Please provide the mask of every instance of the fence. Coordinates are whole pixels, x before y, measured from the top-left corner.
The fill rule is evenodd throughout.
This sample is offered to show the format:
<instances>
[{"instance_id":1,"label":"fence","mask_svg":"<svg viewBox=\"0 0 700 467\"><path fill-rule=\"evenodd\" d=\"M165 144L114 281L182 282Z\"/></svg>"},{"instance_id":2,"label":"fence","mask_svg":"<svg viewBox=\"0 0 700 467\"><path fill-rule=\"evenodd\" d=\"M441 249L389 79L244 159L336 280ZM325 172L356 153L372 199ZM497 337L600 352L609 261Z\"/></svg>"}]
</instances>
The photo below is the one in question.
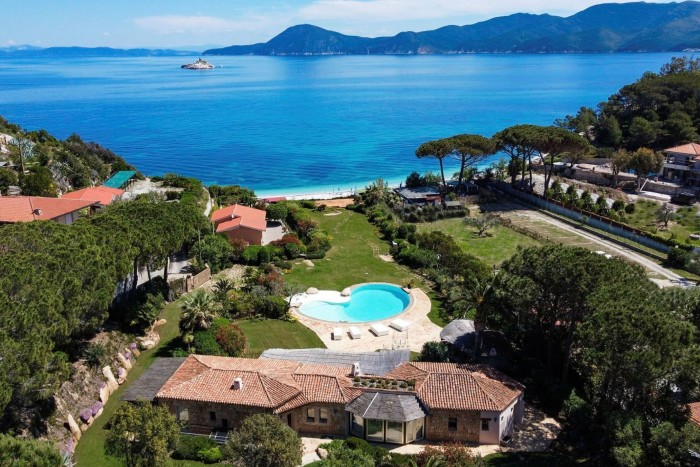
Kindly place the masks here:
<instances>
[{"instance_id":1,"label":"fence","mask_svg":"<svg viewBox=\"0 0 700 467\"><path fill-rule=\"evenodd\" d=\"M197 274L193 276L188 276L186 279L186 291L189 292L199 287L203 284L211 279L211 270L208 265L204 270Z\"/></svg>"},{"instance_id":2,"label":"fence","mask_svg":"<svg viewBox=\"0 0 700 467\"><path fill-rule=\"evenodd\" d=\"M573 207L566 207L556 201L547 199L539 195L521 192L514 189L505 183L499 183L494 186L508 195L528 204L538 208L573 220L603 231L613 235L618 236L663 253L668 253L671 248L667 245L652 239L644 235L641 231L599 215Z\"/></svg>"}]
</instances>

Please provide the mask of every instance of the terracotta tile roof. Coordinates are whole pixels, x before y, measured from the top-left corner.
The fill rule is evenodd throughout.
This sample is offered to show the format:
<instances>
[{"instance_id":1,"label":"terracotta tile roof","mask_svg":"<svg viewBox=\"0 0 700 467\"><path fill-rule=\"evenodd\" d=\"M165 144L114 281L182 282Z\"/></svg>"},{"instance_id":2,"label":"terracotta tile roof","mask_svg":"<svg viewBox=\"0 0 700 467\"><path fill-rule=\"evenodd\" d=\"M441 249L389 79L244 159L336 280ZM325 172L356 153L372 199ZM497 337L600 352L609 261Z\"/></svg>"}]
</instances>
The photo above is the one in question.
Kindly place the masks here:
<instances>
[{"instance_id":1,"label":"terracotta tile roof","mask_svg":"<svg viewBox=\"0 0 700 467\"><path fill-rule=\"evenodd\" d=\"M700 402L696 402L688 404L688 406L690 410L690 418L696 425L700 426Z\"/></svg>"},{"instance_id":2,"label":"terracotta tile roof","mask_svg":"<svg viewBox=\"0 0 700 467\"><path fill-rule=\"evenodd\" d=\"M690 143L686 144L663 150L664 152L671 153L675 153L687 155L691 156L696 157L700 156L700 144L694 143Z\"/></svg>"},{"instance_id":3,"label":"terracotta tile roof","mask_svg":"<svg viewBox=\"0 0 700 467\"><path fill-rule=\"evenodd\" d=\"M492 368L480 365L441 363L414 362L404 364L385 376L400 379L416 379L416 391L422 401L431 409L477 410L484 411L502 411L518 397L524 389L522 385Z\"/></svg>"},{"instance_id":4,"label":"terracotta tile roof","mask_svg":"<svg viewBox=\"0 0 700 467\"><path fill-rule=\"evenodd\" d=\"M28 222L38 220L50 220L82 209L97 204L95 201L44 197L24 196L4 196L0 198L0 222L12 223L19 222Z\"/></svg>"},{"instance_id":5,"label":"terracotta tile roof","mask_svg":"<svg viewBox=\"0 0 700 467\"><path fill-rule=\"evenodd\" d=\"M265 211L236 204L230 206L214 211L211 216L212 221L216 224L216 232L222 232L240 227L242 227L265 232L267 223Z\"/></svg>"},{"instance_id":6,"label":"terracotta tile roof","mask_svg":"<svg viewBox=\"0 0 700 467\"><path fill-rule=\"evenodd\" d=\"M364 394L364 390L354 387L350 376L351 365L331 365L272 359L249 359L191 355L177 370L157 393L156 398L201 401L258 407L270 409L275 413L282 413L312 403L348 404ZM404 363L385 377L407 380L412 379L416 381L416 394L427 409L475 410L482 411L502 411L522 394L523 386L494 369L479 365L463 365L444 363ZM233 390L234 378L241 378L243 387L239 390Z\"/></svg>"},{"instance_id":7,"label":"terracotta tile roof","mask_svg":"<svg viewBox=\"0 0 700 467\"><path fill-rule=\"evenodd\" d=\"M92 201L97 202L103 206L109 205L118 198L124 194L124 190L112 188L104 186L97 186L95 187L90 187L66 193L61 196L62 199L75 199Z\"/></svg>"},{"instance_id":8,"label":"terracotta tile roof","mask_svg":"<svg viewBox=\"0 0 700 467\"><path fill-rule=\"evenodd\" d=\"M352 383L348 376L351 367L313 364L309 365L293 361L235 358L192 355L188 358L157 393L156 398L203 401L259 407L271 409L278 414L310 403L319 402L344 404L350 401L349 397L356 397L355 391L347 391ZM239 390L232 389L235 378L241 378L243 387Z\"/></svg>"}]
</instances>

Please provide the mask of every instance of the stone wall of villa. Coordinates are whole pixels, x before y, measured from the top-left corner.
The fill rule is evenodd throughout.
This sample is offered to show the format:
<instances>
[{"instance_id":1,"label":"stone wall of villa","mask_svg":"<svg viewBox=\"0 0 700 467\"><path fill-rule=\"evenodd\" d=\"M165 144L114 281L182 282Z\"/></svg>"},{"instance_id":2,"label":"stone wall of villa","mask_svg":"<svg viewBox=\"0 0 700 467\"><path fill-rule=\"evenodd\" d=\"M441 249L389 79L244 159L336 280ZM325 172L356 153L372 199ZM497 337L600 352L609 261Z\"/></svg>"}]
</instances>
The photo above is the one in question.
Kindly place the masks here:
<instances>
[{"instance_id":1,"label":"stone wall of villa","mask_svg":"<svg viewBox=\"0 0 700 467\"><path fill-rule=\"evenodd\" d=\"M311 435L324 435L345 436L347 433L347 420L344 404L311 404L294 410L282 416L283 421L288 424L291 420L291 426L296 432ZM327 408L328 416L328 421L322 424L319 418L319 408ZM307 409L313 410L315 420L312 422L307 421Z\"/></svg>"},{"instance_id":2,"label":"stone wall of villa","mask_svg":"<svg viewBox=\"0 0 700 467\"><path fill-rule=\"evenodd\" d=\"M476 411L431 410L429 415L426 419L426 431L425 436L427 440L435 441L479 442L480 428L480 412ZM456 418L457 424L455 431L450 429L449 422L449 418Z\"/></svg>"},{"instance_id":3,"label":"stone wall of villa","mask_svg":"<svg viewBox=\"0 0 700 467\"><path fill-rule=\"evenodd\" d=\"M164 399L158 400L158 404L166 406L175 416L177 420L182 422L191 431L195 433L208 434L213 430L224 431L234 429L239 427L243 420L249 416L260 413L272 413L272 411L260 408L227 404L220 404L205 402Z\"/></svg>"}]
</instances>

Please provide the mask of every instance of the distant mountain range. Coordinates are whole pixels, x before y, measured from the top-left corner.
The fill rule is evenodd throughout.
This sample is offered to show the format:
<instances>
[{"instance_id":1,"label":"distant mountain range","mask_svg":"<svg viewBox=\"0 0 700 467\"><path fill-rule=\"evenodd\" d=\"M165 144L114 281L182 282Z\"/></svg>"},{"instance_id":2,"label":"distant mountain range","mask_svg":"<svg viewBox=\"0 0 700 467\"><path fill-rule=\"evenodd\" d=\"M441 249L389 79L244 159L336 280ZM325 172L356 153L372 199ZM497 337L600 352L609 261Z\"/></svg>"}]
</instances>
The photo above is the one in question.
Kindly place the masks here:
<instances>
[{"instance_id":1,"label":"distant mountain range","mask_svg":"<svg viewBox=\"0 0 700 467\"><path fill-rule=\"evenodd\" d=\"M61 47L39 48L31 46L11 46L13 47L0 48L0 58L59 58L88 57L136 57L159 56L190 56L199 54L197 52L181 50L163 49L148 49L144 48L132 49L120 49L105 47L97 47L93 48L83 47Z\"/></svg>"},{"instance_id":2,"label":"distant mountain range","mask_svg":"<svg viewBox=\"0 0 700 467\"><path fill-rule=\"evenodd\" d=\"M680 3L648 3L602 4L591 7L567 18L549 15L515 14L465 26L446 26L432 31L400 33L392 37L369 38L345 35L308 24L291 27L266 43L242 45L206 50L203 55L322 55L345 54L440 54L463 53L587 53L679 51L700 49L700 1L688 1Z\"/></svg>"}]
</instances>

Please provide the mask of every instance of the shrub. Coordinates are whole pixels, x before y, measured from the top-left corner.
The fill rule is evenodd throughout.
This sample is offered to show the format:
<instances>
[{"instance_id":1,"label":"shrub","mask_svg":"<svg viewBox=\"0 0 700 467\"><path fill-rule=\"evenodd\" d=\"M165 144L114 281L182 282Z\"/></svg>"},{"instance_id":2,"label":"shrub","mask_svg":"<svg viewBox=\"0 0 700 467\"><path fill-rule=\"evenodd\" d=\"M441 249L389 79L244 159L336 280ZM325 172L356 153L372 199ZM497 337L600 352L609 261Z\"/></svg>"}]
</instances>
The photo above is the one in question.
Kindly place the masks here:
<instances>
[{"instance_id":1,"label":"shrub","mask_svg":"<svg viewBox=\"0 0 700 467\"><path fill-rule=\"evenodd\" d=\"M624 201L618 199L613 202L612 207L611 207L613 211L618 212L625 210L625 205Z\"/></svg>"},{"instance_id":2,"label":"shrub","mask_svg":"<svg viewBox=\"0 0 700 467\"><path fill-rule=\"evenodd\" d=\"M180 435L178 445L173 453L172 457L179 460L205 461L200 454L203 451L207 451L213 448L219 450L219 455L221 455L220 451L216 442L210 438L199 436L194 436ZM213 462L217 462L222 459L212 461Z\"/></svg>"},{"instance_id":3,"label":"shrub","mask_svg":"<svg viewBox=\"0 0 700 467\"><path fill-rule=\"evenodd\" d=\"M314 209L316 208L316 204L315 201L309 200L302 200L300 204L302 208L310 209Z\"/></svg>"},{"instance_id":4,"label":"shrub","mask_svg":"<svg viewBox=\"0 0 700 467\"><path fill-rule=\"evenodd\" d=\"M91 343L85 350L83 354L87 365L91 368L95 369L104 367L108 363L108 359L107 350L103 343Z\"/></svg>"},{"instance_id":5,"label":"shrub","mask_svg":"<svg viewBox=\"0 0 700 467\"><path fill-rule=\"evenodd\" d=\"M215 446L210 448L201 450L197 452L198 459L194 459L200 461L206 464L210 464L217 463L223 460L223 455L220 448L217 446Z\"/></svg>"},{"instance_id":6,"label":"shrub","mask_svg":"<svg viewBox=\"0 0 700 467\"><path fill-rule=\"evenodd\" d=\"M255 414L244 419L239 429L232 431L223 451L226 459L244 465L286 467L293 467L301 464L303 451L302 442L298 434L276 416L269 414Z\"/></svg>"},{"instance_id":7,"label":"shrub","mask_svg":"<svg viewBox=\"0 0 700 467\"><path fill-rule=\"evenodd\" d=\"M226 352L221 347L216 340L211 329L196 331L193 335L194 336L193 345L197 353L204 355L226 356Z\"/></svg>"},{"instance_id":8,"label":"shrub","mask_svg":"<svg viewBox=\"0 0 700 467\"><path fill-rule=\"evenodd\" d=\"M267 296L265 297L261 297L257 305L257 311L266 318L273 319L278 319L282 318L287 314L288 308L287 300L280 296Z\"/></svg>"},{"instance_id":9,"label":"shrub","mask_svg":"<svg viewBox=\"0 0 700 467\"><path fill-rule=\"evenodd\" d=\"M246 337L238 324L230 323L224 326L218 327L214 333L215 340L228 356L235 357L241 355L245 349L246 345Z\"/></svg>"},{"instance_id":10,"label":"shrub","mask_svg":"<svg viewBox=\"0 0 700 467\"><path fill-rule=\"evenodd\" d=\"M670 267L683 268L689 263L691 257L691 253L685 249L679 248L671 248L668 253L667 259L667 263Z\"/></svg>"},{"instance_id":11,"label":"shrub","mask_svg":"<svg viewBox=\"0 0 700 467\"><path fill-rule=\"evenodd\" d=\"M245 249L241 255L242 261L247 264L258 264L259 262L260 251L264 248L258 245L250 245Z\"/></svg>"},{"instance_id":12,"label":"shrub","mask_svg":"<svg viewBox=\"0 0 700 467\"><path fill-rule=\"evenodd\" d=\"M625 207L624 209L625 213L629 214L633 214L635 212L636 208L636 207L635 203L628 203Z\"/></svg>"}]
</instances>

